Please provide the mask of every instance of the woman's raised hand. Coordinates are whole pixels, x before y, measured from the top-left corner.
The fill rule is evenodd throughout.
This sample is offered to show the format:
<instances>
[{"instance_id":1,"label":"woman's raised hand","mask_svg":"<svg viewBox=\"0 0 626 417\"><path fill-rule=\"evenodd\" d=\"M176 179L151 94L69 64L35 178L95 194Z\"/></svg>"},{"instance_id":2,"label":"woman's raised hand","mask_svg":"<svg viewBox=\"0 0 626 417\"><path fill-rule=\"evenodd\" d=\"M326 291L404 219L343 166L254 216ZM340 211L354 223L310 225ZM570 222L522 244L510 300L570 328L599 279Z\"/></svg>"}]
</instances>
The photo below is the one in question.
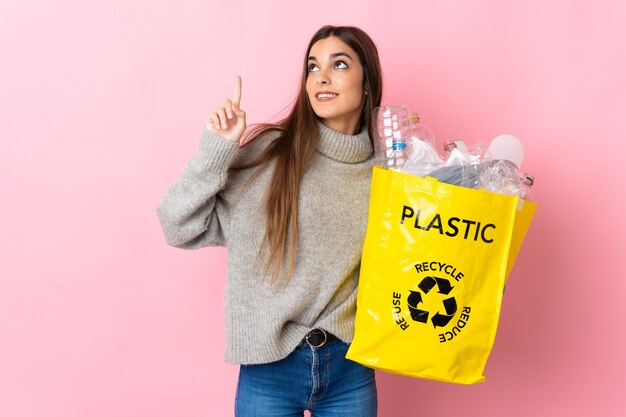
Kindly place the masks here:
<instances>
[{"instance_id":1,"label":"woman's raised hand","mask_svg":"<svg viewBox=\"0 0 626 417\"><path fill-rule=\"evenodd\" d=\"M206 128L210 131L218 135L235 142L239 142L246 129L245 112L240 109L241 91L242 82L240 76L236 76L235 88L232 100L226 99L223 106L218 108L215 112L211 113L206 120Z\"/></svg>"}]
</instances>

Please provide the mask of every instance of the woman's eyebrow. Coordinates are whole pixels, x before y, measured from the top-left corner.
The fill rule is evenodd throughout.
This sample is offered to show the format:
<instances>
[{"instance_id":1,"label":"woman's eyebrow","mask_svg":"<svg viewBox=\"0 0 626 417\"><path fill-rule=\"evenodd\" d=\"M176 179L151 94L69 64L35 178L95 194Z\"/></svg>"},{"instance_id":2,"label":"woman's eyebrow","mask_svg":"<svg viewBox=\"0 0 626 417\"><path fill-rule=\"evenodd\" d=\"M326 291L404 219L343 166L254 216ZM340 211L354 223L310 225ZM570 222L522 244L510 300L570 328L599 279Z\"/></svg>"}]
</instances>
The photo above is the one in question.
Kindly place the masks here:
<instances>
[{"instance_id":1,"label":"woman's eyebrow","mask_svg":"<svg viewBox=\"0 0 626 417\"><path fill-rule=\"evenodd\" d=\"M344 52L338 52L331 54L330 57L332 59L339 57L346 57L350 59L350 60L354 60L353 59L348 53ZM314 56L309 56L308 59L308 61L317 61L317 58Z\"/></svg>"},{"instance_id":2,"label":"woman's eyebrow","mask_svg":"<svg viewBox=\"0 0 626 417\"><path fill-rule=\"evenodd\" d=\"M344 57L346 57L350 59L350 60L354 60L353 59L348 53L344 52L338 52L330 55L331 58Z\"/></svg>"}]
</instances>

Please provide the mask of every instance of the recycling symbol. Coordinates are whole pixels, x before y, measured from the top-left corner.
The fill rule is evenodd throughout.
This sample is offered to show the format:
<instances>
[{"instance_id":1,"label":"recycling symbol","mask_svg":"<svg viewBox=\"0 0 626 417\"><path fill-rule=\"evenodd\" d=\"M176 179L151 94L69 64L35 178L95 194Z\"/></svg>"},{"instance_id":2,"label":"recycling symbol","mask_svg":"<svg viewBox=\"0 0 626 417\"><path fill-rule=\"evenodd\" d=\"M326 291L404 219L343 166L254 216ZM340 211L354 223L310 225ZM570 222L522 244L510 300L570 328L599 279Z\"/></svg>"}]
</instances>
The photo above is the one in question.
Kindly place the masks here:
<instances>
[{"instance_id":1,"label":"recycling symbol","mask_svg":"<svg viewBox=\"0 0 626 417\"><path fill-rule=\"evenodd\" d=\"M411 318L416 322L427 323L429 318L430 312L419 308L421 303L423 303L424 299L435 286L437 286L440 294L448 295L453 288L447 279L435 277L427 276L420 282L418 286L421 291L411 291L407 299L408 306ZM457 304L454 297L450 297L443 300L443 310L445 314L438 310L430 319L434 327L445 327L452 319L457 310Z\"/></svg>"}]
</instances>

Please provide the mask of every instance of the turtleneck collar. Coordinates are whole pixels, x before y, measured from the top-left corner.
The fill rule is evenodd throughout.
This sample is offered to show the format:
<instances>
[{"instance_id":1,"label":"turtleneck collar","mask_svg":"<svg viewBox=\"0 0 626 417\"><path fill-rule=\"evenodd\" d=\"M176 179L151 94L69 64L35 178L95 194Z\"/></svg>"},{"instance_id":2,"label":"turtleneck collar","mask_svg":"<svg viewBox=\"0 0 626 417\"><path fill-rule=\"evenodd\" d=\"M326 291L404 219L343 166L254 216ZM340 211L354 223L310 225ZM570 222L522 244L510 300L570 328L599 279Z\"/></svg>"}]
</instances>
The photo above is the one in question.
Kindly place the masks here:
<instances>
[{"instance_id":1,"label":"turtleneck collar","mask_svg":"<svg viewBox=\"0 0 626 417\"><path fill-rule=\"evenodd\" d=\"M326 126L318 120L317 125L320 140L317 150L322 154L327 157L340 162L349 163L357 163L365 161L373 152L373 148L366 128L364 125L359 134L353 135L347 135Z\"/></svg>"}]
</instances>

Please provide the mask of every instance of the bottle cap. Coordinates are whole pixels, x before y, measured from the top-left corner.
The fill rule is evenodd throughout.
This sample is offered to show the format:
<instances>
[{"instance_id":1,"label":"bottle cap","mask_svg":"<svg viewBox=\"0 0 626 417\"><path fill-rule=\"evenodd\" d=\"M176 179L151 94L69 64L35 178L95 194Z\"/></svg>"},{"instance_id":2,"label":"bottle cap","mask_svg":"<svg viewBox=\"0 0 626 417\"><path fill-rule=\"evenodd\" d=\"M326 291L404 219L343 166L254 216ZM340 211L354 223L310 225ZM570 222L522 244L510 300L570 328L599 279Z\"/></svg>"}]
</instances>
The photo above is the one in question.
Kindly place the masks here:
<instances>
[{"instance_id":1,"label":"bottle cap","mask_svg":"<svg viewBox=\"0 0 626 417\"><path fill-rule=\"evenodd\" d=\"M446 152L451 152L452 150L457 148L457 143L454 141L456 140L446 140L443 145L445 153Z\"/></svg>"},{"instance_id":2,"label":"bottle cap","mask_svg":"<svg viewBox=\"0 0 626 417\"><path fill-rule=\"evenodd\" d=\"M523 180L522 180L525 185L532 186L534 185L534 177L532 174L526 173L524 174L523 175Z\"/></svg>"},{"instance_id":3,"label":"bottle cap","mask_svg":"<svg viewBox=\"0 0 626 417\"><path fill-rule=\"evenodd\" d=\"M410 119L410 123L411 125L419 123L421 119L419 115L415 113L412 113L408 118Z\"/></svg>"},{"instance_id":4,"label":"bottle cap","mask_svg":"<svg viewBox=\"0 0 626 417\"><path fill-rule=\"evenodd\" d=\"M394 141L392 145L392 150L402 150L406 149L407 146L405 142L398 142Z\"/></svg>"}]
</instances>

